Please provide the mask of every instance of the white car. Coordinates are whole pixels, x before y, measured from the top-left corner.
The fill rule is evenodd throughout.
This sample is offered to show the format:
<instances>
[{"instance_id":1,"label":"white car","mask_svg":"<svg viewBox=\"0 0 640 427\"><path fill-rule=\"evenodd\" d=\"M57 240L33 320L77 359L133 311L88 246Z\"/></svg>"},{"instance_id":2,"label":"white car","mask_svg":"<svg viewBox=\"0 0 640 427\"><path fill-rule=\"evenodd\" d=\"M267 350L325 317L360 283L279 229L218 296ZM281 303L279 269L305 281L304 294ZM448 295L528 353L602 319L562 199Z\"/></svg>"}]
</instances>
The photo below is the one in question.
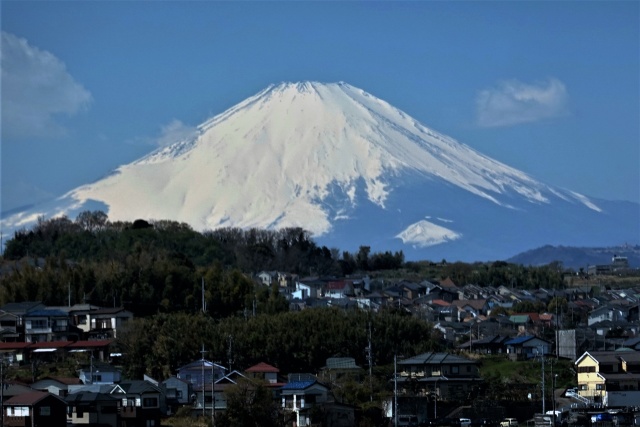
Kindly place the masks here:
<instances>
[{"instance_id":1,"label":"white car","mask_svg":"<svg viewBox=\"0 0 640 427\"><path fill-rule=\"evenodd\" d=\"M567 389L565 392L565 396L568 397L574 397L578 395L577 389L573 388L571 389Z\"/></svg>"}]
</instances>

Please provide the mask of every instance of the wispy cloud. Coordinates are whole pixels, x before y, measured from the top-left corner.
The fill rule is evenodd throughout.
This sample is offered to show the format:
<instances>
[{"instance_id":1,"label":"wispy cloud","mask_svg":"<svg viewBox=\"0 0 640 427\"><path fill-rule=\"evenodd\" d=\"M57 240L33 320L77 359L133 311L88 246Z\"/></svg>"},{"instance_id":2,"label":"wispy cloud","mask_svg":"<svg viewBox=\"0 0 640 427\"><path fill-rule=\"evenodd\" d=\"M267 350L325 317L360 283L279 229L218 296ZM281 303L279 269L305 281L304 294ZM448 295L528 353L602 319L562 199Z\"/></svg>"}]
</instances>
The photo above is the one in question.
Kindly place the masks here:
<instances>
[{"instance_id":1,"label":"wispy cloud","mask_svg":"<svg viewBox=\"0 0 640 427\"><path fill-rule=\"evenodd\" d=\"M160 147L163 147L192 137L197 133L197 128L185 124L179 120L175 119L161 127L161 135L153 142Z\"/></svg>"},{"instance_id":2,"label":"wispy cloud","mask_svg":"<svg viewBox=\"0 0 640 427\"><path fill-rule=\"evenodd\" d=\"M531 84L524 83L516 80L501 81L496 87L483 90L476 97L476 116L478 125L485 127L491 127L508 126L559 117L567 114L568 95L565 85L559 80L555 78L549 78L548 80Z\"/></svg>"},{"instance_id":3,"label":"wispy cloud","mask_svg":"<svg viewBox=\"0 0 640 427\"><path fill-rule=\"evenodd\" d=\"M66 131L56 120L56 116L61 114L70 116L88 108L92 98L91 94L69 74L64 63L52 54L31 45L24 39L3 31L1 35L1 55L2 105L2 133L4 138L53 137L63 135Z\"/></svg>"}]
</instances>

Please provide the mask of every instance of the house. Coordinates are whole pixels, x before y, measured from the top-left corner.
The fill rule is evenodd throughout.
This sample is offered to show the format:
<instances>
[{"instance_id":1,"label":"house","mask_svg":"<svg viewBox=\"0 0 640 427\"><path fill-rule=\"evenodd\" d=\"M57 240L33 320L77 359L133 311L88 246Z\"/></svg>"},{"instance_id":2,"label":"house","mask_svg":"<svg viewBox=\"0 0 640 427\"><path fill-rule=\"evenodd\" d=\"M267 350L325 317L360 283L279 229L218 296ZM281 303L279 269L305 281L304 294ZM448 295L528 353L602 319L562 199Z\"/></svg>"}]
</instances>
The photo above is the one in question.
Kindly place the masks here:
<instances>
[{"instance_id":1,"label":"house","mask_svg":"<svg viewBox=\"0 0 640 427\"><path fill-rule=\"evenodd\" d=\"M121 413L120 413L121 427L159 427L162 414L161 407L164 397L160 388L148 381L140 380L135 380L131 381L124 381L116 385L111 392L111 396L120 400Z\"/></svg>"},{"instance_id":2,"label":"house","mask_svg":"<svg viewBox=\"0 0 640 427\"><path fill-rule=\"evenodd\" d=\"M24 318L25 314L32 311L45 309L47 307L41 302L28 301L26 302L15 302L6 304L0 308L0 313L2 313L2 317L0 325L5 332L7 338L2 341L24 341Z\"/></svg>"},{"instance_id":3,"label":"house","mask_svg":"<svg viewBox=\"0 0 640 427\"><path fill-rule=\"evenodd\" d=\"M459 345L457 349L472 351L476 353L487 354L501 354L506 352L506 348L505 343L511 339L509 336L493 335L481 339L471 340Z\"/></svg>"},{"instance_id":4,"label":"house","mask_svg":"<svg viewBox=\"0 0 640 427\"><path fill-rule=\"evenodd\" d=\"M285 384L278 378L279 373L279 369L264 362L258 363L245 370L245 376L249 379L253 380L264 381L268 387L280 387Z\"/></svg>"},{"instance_id":5,"label":"house","mask_svg":"<svg viewBox=\"0 0 640 427\"><path fill-rule=\"evenodd\" d=\"M67 406L67 420L69 424L108 427L119 427L119 421L120 399L109 394L84 391L67 395L65 399Z\"/></svg>"},{"instance_id":6,"label":"house","mask_svg":"<svg viewBox=\"0 0 640 427\"><path fill-rule=\"evenodd\" d=\"M25 342L30 342L34 343L39 342L62 341L73 341L79 339L79 334L77 330L72 330L67 313L60 310L42 309L40 310L34 310L29 312L24 315L24 328Z\"/></svg>"},{"instance_id":7,"label":"house","mask_svg":"<svg viewBox=\"0 0 640 427\"><path fill-rule=\"evenodd\" d=\"M633 351L588 351L575 361L578 384L578 394L594 403L603 403L609 401L607 394L625 391L626 394L637 394L636 402L640 402L640 353Z\"/></svg>"},{"instance_id":8,"label":"house","mask_svg":"<svg viewBox=\"0 0 640 427\"><path fill-rule=\"evenodd\" d=\"M117 338L117 331L127 322L133 318L133 313L121 307L119 308L104 308L92 311L87 314L89 318L90 327L88 335L89 339L113 339Z\"/></svg>"},{"instance_id":9,"label":"house","mask_svg":"<svg viewBox=\"0 0 640 427\"><path fill-rule=\"evenodd\" d=\"M515 360L525 360L540 356L543 356L551 353L552 346L550 342L535 336L521 336L509 340L504 343L506 347L506 351L510 359Z\"/></svg>"},{"instance_id":10,"label":"house","mask_svg":"<svg viewBox=\"0 0 640 427\"><path fill-rule=\"evenodd\" d=\"M326 283L323 289L323 296L326 298L334 298L338 299L343 298L354 295L354 290L353 285L351 281L345 280L341 280L337 281L330 281Z\"/></svg>"},{"instance_id":11,"label":"house","mask_svg":"<svg viewBox=\"0 0 640 427\"><path fill-rule=\"evenodd\" d=\"M488 310L487 300L483 299L476 299L472 300L454 300L451 304L458 308L458 320L462 320L463 317L471 316L475 318L481 315L486 315Z\"/></svg>"},{"instance_id":12,"label":"house","mask_svg":"<svg viewBox=\"0 0 640 427\"><path fill-rule=\"evenodd\" d=\"M64 400L50 393L38 391L31 391L31 392L20 394L12 397L3 403L4 427L66 427L67 423L67 405Z\"/></svg>"},{"instance_id":13,"label":"house","mask_svg":"<svg viewBox=\"0 0 640 427\"><path fill-rule=\"evenodd\" d=\"M3 342L13 342L20 341L21 335L18 325L19 326L21 322L21 318L17 315L13 313L8 312L0 311L0 340Z\"/></svg>"},{"instance_id":14,"label":"house","mask_svg":"<svg viewBox=\"0 0 640 427\"><path fill-rule=\"evenodd\" d=\"M194 403L191 396L195 396L192 383L188 381L179 378L175 376L172 376L162 381L161 385L164 390L168 407L173 414L179 407Z\"/></svg>"},{"instance_id":15,"label":"house","mask_svg":"<svg viewBox=\"0 0 640 427\"><path fill-rule=\"evenodd\" d=\"M300 377L298 380L290 381L281 388L281 396L282 408L284 412L289 414L295 421L295 425L300 427L309 426L313 423L317 423L321 420L312 420L310 409L315 406L325 404L333 400L328 388L309 375L308 377Z\"/></svg>"},{"instance_id":16,"label":"house","mask_svg":"<svg viewBox=\"0 0 640 427\"><path fill-rule=\"evenodd\" d=\"M80 369L79 374L80 381L84 384L114 384L121 381L121 372L113 366L106 363L98 362L93 362L93 359L90 366Z\"/></svg>"},{"instance_id":17,"label":"house","mask_svg":"<svg viewBox=\"0 0 640 427\"><path fill-rule=\"evenodd\" d=\"M200 359L178 368L177 378L190 382L195 390L198 389L202 389L202 384L211 384L221 378L225 375L226 368L222 366L206 360L204 359Z\"/></svg>"},{"instance_id":18,"label":"house","mask_svg":"<svg viewBox=\"0 0 640 427\"><path fill-rule=\"evenodd\" d=\"M408 397L422 397L426 400L426 396L430 393L435 393L440 400L463 400L481 381L478 368L478 362L467 358L448 353L438 352L428 352L406 359L397 362L399 373L397 386L402 388L402 394Z\"/></svg>"},{"instance_id":19,"label":"house","mask_svg":"<svg viewBox=\"0 0 640 427\"><path fill-rule=\"evenodd\" d=\"M68 393L68 386L82 384L80 379L76 378L54 377L44 377L35 382L31 384L31 388L35 390L41 391L45 391L60 397L65 397Z\"/></svg>"},{"instance_id":20,"label":"house","mask_svg":"<svg viewBox=\"0 0 640 427\"><path fill-rule=\"evenodd\" d=\"M334 357L326 359L326 366L321 369L320 377L321 379L332 383L344 377L349 377L357 381L361 381L361 377L364 372L363 368L357 365L354 358L348 357Z\"/></svg>"},{"instance_id":21,"label":"house","mask_svg":"<svg viewBox=\"0 0 640 427\"><path fill-rule=\"evenodd\" d=\"M598 308L589 313L587 323L589 327L600 322L607 320L614 322L617 321L626 321L628 317L628 310L623 307L617 307L610 305Z\"/></svg>"},{"instance_id":22,"label":"house","mask_svg":"<svg viewBox=\"0 0 640 427\"><path fill-rule=\"evenodd\" d=\"M296 299L305 300L309 298L317 298L319 294L318 290L322 285L323 282L319 282L316 280L311 280L307 281L295 281L295 290L291 294L291 299Z\"/></svg>"}]
</instances>

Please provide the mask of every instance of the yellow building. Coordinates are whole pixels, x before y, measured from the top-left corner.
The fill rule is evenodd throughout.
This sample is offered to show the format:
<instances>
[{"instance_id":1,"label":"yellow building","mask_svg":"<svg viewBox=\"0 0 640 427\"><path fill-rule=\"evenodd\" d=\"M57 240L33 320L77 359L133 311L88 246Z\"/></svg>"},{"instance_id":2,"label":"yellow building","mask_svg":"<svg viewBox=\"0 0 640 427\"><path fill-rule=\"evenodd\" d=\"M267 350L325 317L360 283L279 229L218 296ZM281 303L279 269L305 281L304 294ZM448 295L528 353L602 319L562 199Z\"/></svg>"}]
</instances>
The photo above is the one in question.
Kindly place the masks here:
<instances>
[{"instance_id":1,"label":"yellow building","mask_svg":"<svg viewBox=\"0 0 640 427\"><path fill-rule=\"evenodd\" d=\"M577 374L579 395L596 403L605 401L606 392L635 391L640 390L640 352L632 351L594 351L584 353L575 363Z\"/></svg>"}]
</instances>

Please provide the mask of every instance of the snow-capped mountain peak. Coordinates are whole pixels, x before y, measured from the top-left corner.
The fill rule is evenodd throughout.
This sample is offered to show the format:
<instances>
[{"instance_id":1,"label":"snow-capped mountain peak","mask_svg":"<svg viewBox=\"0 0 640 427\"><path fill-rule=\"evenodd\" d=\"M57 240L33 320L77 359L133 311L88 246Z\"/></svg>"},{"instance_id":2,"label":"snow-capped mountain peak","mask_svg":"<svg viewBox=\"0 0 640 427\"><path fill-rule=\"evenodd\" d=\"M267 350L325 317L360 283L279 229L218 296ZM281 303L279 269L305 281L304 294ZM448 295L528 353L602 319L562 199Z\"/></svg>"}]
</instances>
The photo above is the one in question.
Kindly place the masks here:
<instances>
[{"instance_id":1,"label":"snow-capped mountain peak","mask_svg":"<svg viewBox=\"0 0 640 427\"><path fill-rule=\"evenodd\" d=\"M448 190L465 200L483 200L503 211L520 211L558 201L596 212L601 210L598 204L582 195L548 186L515 169L481 154L473 149L429 128L410 116L371 94L345 83L298 82L272 85L201 124L192 136L157 150L130 164L121 166L112 174L94 183L77 188L62 198L77 207L90 200L105 203L111 220L131 220L135 218L172 219L188 223L201 230L228 226L270 228L301 226L317 236L330 235L343 223L371 221L371 214L397 218L395 229L389 231L388 238L399 238L418 247L463 238L467 233L423 220L429 214L453 217L428 204L430 195ZM408 187L417 193L412 200L403 195ZM458 227L466 222L459 219L454 224Z\"/></svg>"}]
</instances>

